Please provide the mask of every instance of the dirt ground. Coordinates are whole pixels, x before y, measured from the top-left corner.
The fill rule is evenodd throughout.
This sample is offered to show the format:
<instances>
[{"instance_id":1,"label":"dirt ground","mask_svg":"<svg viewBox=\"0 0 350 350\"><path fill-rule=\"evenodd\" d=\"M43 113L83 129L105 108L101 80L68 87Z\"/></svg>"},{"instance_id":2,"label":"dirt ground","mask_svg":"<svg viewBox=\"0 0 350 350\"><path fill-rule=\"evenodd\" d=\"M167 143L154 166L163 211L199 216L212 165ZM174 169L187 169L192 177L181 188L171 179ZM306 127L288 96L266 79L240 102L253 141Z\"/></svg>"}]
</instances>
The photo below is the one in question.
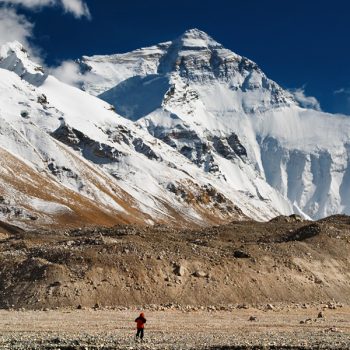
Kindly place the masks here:
<instances>
[{"instance_id":1,"label":"dirt ground","mask_svg":"<svg viewBox=\"0 0 350 350\"><path fill-rule=\"evenodd\" d=\"M275 218L269 222L241 221L200 229L179 229L165 226L141 227L122 225L111 228L102 227L61 230L25 232L10 226L2 227L0 237L0 349L122 350L141 349L198 349L244 349L248 350L259 349L350 349L350 216L334 216L315 222L305 221L296 216ZM140 311L141 304L146 313L147 322L145 342L137 344L134 339L134 320Z\"/></svg>"},{"instance_id":2,"label":"dirt ground","mask_svg":"<svg viewBox=\"0 0 350 350\"><path fill-rule=\"evenodd\" d=\"M195 311L187 312L175 310L159 311L145 311L147 320L144 343L138 343L134 341L135 327L134 319L139 315L139 309L121 311L109 310L64 310L42 311L0 311L0 349L146 349L343 349L350 349L350 309L347 305L330 310L328 305L307 306L285 305L276 307L272 310L261 308L236 309L230 312L224 311ZM321 311L323 317L318 317Z\"/></svg>"}]
</instances>

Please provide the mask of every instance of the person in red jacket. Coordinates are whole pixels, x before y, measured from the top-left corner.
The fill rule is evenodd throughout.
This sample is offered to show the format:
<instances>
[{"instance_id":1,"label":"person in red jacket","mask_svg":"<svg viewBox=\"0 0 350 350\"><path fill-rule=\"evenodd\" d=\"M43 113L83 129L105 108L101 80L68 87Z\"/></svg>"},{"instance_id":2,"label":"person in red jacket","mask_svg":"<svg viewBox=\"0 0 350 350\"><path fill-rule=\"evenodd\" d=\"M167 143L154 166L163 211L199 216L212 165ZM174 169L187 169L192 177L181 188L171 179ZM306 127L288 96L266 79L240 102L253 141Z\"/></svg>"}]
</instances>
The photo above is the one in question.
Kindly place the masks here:
<instances>
[{"instance_id":1,"label":"person in red jacket","mask_svg":"<svg viewBox=\"0 0 350 350\"><path fill-rule=\"evenodd\" d=\"M146 322L146 320L144 316L144 313L140 313L140 316L135 319L136 325L137 323L137 328L136 339L140 338L142 342L144 335L144 326Z\"/></svg>"}]
</instances>

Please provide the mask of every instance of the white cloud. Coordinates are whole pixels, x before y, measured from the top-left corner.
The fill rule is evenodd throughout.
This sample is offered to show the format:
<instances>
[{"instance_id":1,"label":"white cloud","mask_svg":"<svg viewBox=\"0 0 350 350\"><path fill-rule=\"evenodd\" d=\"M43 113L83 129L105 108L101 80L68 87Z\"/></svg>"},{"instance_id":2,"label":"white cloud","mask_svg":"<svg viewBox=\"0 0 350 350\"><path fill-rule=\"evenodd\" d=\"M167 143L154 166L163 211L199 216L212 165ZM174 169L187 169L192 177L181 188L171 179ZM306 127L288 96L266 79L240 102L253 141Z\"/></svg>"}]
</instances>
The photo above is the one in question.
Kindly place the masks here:
<instances>
[{"instance_id":1,"label":"white cloud","mask_svg":"<svg viewBox=\"0 0 350 350\"><path fill-rule=\"evenodd\" d=\"M39 9L46 6L59 6L63 8L65 12L70 13L77 18L85 17L89 19L92 18L88 7L84 0L0 0L0 4L12 5L17 6L22 6L31 9Z\"/></svg>"},{"instance_id":2,"label":"white cloud","mask_svg":"<svg viewBox=\"0 0 350 350\"><path fill-rule=\"evenodd\" d=\"M299 104L301 107L308 108L320 111L321 109L319 101L316 98L312 96L306 96L305 93L304 87L296 89L290 91L293 95L295 99Z\"/></svg>"},{"instance_id":3,"label":"white cloud","mask_svg":"<svg viewBox=\"0 0 350 350\"><path fill-rule=\"evenodd\" d=\"M72 60L67 60L62 62L59 66L49 69L49 73L54 76L61 81L70 85L81 88L82 84L86 81L91 82L93 81L98 83L100 78L93 73L89 72L84 73L84 75L81 74L80 69L78 64Z\"/></svg>"},{"instance_id":4,"label":"white cloud","mask_svg":"<svg viewBox=\"0 0 350 350\"><path fill-rule=\"evenodd\" d=\"M336 103L336 104L338 108L343 113L347 115L350 115L350 88L348 87L344 88L341 88L337 90L336 90L332 93L335 95Z\"/></svg>"},{"instance_id":5,"label":"white cloud","mask_svg":"<svg viewBox=\"0 0 350 350\"><path fill-rule=\"evenodd\" d=\"M17 14L13 9L6 8L2 8L0 11L0 45L1 45L7 42L16 40L20 42L25 46L29 46L28 40L32 35L33 24L28 21L25 16Z\"/></svg>"},{"instance_id":6,"label":"white cloud","mask_svg":"<svg viewBox=\"0 0 350 350\"><path fill-rule=\"evenodd\" d=\"M69 60L62 62L60 66L57 67L50 70L50 73L56 77L61 81L66 83L70 85L78 86L81 82L82 81L82 77L80 73L77 64L73 62L75 61Z\"/></svg>"},{"instance_id":7,"label":"white cloud","mask_svg":"<svg viewBox=\"0 0 350 350\"><path fill-rule=\"evenodd\" d=\"M335 96L337 94L343 94L350 95L350 88L341 88L339 89L334 91Z\"/></svg>"},{"instance_id":8,"label":"white cloud","mask_svg":"<svg viewBox=\"0 0 350 350\"><path fill-rule=\"evenodd\" d=\"M20 5L29 8L36 8L46 6L51 6L55 4L55 0L0 0L0 3L3 3L13 5Z\"/></svg>"},{"instance_id":9,"label":"white cloud","mask_svg":"<svg viewBox=\"0 0 350 350\"><path fill-rule=\"evenodd\" d=\"M62 5L67 13L68 12L69 12L73 14L76 18L85 17L91 20L91 15L88 7L86 3L85 3L81 0L61 0Z\"/></svg>"}]
</instances>

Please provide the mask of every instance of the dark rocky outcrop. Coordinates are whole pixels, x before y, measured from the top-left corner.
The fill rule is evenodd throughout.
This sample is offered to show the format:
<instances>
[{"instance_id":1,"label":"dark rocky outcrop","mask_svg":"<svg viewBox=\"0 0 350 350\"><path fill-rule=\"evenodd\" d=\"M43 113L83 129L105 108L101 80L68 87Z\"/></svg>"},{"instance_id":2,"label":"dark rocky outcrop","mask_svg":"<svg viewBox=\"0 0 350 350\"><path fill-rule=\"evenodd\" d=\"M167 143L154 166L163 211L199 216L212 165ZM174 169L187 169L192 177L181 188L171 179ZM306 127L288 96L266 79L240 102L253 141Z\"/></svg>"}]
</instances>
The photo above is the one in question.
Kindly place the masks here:
<instances>
[{"instance_id":1,"label":"dark rocky outcrop","mask_svg":"<svg viewBox=\"0 0 350 350\"><path fill-rule=\"evenodd\" d=\"M79 131L71 127L63 122L61 126L50 135L55 138L61 142L81 152L85 158L97 164L100 164L112 162L118 162L123 153L115 148L109 145L99 142L95 141L91 139L86 135Z\"/></svg>"},{"instance_id":2,"label":"dark rocky outcrop","mask_svg":"<svg viewBox=\"0 0 350 350\"><path fill-rule=\"evenodd\" d=\"M304 226L291 233L288 237L288 241L302 241L311 238L320 234L321 232L321 228L320 224L316 223L312 223L312 224Z\"/></svg>"}]
</instances>

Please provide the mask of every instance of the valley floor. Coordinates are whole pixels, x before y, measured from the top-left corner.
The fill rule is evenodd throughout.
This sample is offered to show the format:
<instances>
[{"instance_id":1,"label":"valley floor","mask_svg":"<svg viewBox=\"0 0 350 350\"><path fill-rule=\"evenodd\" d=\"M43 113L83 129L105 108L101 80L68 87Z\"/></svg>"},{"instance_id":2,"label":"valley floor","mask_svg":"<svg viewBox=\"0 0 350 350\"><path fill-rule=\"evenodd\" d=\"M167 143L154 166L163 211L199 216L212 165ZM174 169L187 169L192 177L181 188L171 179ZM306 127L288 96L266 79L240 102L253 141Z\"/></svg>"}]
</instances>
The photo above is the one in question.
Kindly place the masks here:
<instances>
[{"instance_id":1,"label":"valley floor","mask_svg":"<svg viewBox=\"0 0 350 350\"><path fill-rule=\"evenodd\" d=\"M350 349L350 216L336 216L313 222L305 221L297 216L276 218L266 223L251 221L232 222L226 225L196 229L178 229L159 225L152 227L118 226L111 228L84 228L71 230L24 232L5 227L0 230L0 349L122 350L141 349L208 350L223 349L275 349ZM134 343L135 319L140 311L140 304L145 310L147 321L145 343Z\"/></svg>"},{"instance_id":2,"label":"valley floor","mask_svg":"<svg viewBox=\"0 0 350 350\"><path fill-rule=\"evenodd\" d=\"M147 324L145 331L145 339L143 343L136 343L134 339L135 329L134 319L138 316L139 310L135 309L119 310L98 310L90 309L74 310L70 309L43 311L0 311L0 349L144 349L343 349L350 349L350 306L343 306L333 309L326 305L306 305L287 304L276 306L270 311L266 305L259 308L235 309L231 311L213 311L207 310L189 311L169 309L162 311L146 310ZM321 310L323 317L318 317Z\"/></svg>"}]
</instances>

